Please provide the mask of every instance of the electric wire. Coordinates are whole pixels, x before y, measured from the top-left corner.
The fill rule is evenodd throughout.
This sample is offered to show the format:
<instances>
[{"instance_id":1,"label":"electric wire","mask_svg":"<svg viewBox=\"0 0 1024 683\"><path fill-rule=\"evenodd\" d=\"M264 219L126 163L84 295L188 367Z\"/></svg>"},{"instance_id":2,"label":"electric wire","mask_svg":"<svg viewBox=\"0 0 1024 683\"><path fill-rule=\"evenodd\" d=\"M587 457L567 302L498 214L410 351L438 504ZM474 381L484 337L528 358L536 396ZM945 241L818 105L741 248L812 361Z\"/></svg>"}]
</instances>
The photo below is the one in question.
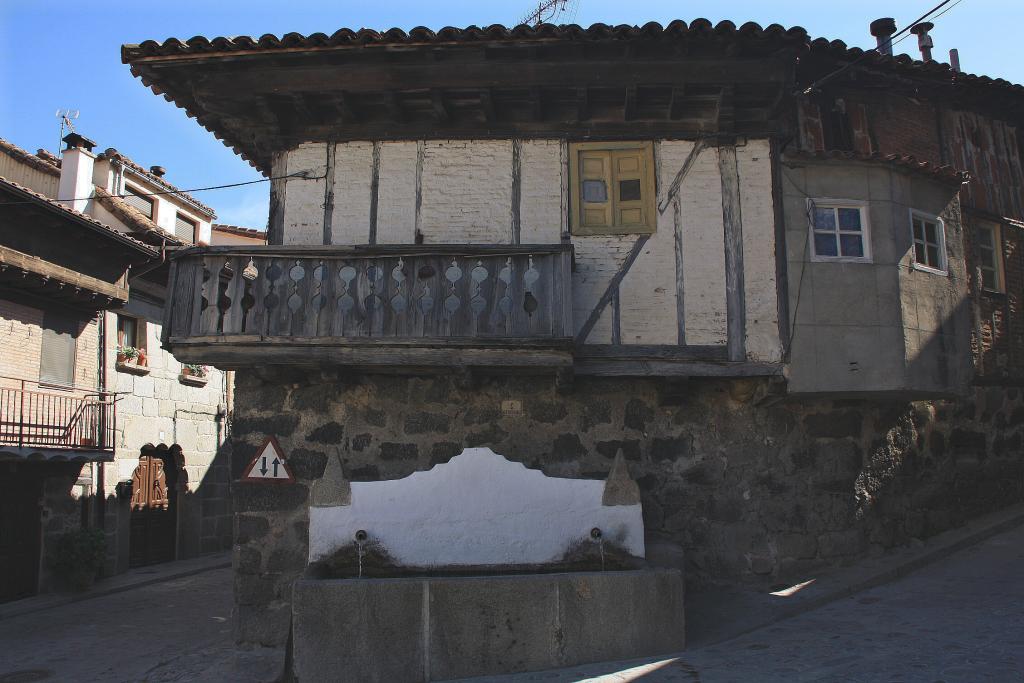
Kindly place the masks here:
<instances>
[{"instance_id":1,"label":"electric wire","mask_svg":"<svg viewBox=\"0 0 1024 683\"><path fill-rule=\"evenodd\" d=\"M809 85L801 94L806 95L812 94L815 90L853 67L870 56L878 53L878 48L874 47L864 51L859 57L848 64L822 77ZM918 24L928 19L934 13L943 8L955 0L944 0L916 20L907 24L901 29L889 37L890 45L896 45L910 35L908 31ZM893 41L893 39L906 33L898 40ZM949 6L942 14L953 8ZM955 4L959 4L963 0L956 0ZM942 15L938 14L935 18Z\"/></svg>"},{"instance_id":2,"label":"electric wire","mask_svg":"<svg viewBox=\"0 0 1024 683\"><path fill-rule=\"evenodd\" d=\"M111 193L111 197L122 199L131 196L179 195L212 190L225 189L261 183L294 178L311 179L321 179L323 178L308 175L305 171L297 173L248 181L196 188L146 192L131 192L115 194ZM59 202L89 201L97 198L94 196L65 199L58 199L44 198L50 201ZM15 201L0 201L0 206L38 203L34 200L17 200Z\"/></svg>"}]
</instances>

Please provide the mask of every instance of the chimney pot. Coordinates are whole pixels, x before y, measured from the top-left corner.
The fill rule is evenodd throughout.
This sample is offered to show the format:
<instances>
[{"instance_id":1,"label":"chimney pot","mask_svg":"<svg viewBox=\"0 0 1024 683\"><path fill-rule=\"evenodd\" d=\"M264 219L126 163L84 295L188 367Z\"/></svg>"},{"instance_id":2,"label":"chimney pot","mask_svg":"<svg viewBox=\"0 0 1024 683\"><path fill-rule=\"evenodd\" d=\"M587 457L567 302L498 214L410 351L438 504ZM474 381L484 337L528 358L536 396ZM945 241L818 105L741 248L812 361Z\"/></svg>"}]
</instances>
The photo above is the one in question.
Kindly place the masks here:
<instances>
[{"instance_id":1,"label":"chimney pot","mask_svg":"<svg viewBox=\"0 0 1024 683\"><path fill-rule=\"evenodd\" d=\"M158 177L163 177L167 170L163 167L158 165L150 166L150 172L154 175Z\"/></svg>"},{"instance_id":2,"label":"chimney pot","mask_svg":"<svg viewBox=\"0 0 1024 683\"><path fill-rule=\"evenodd\" d=\"M870 23L870 32L872 36L876 37L877 46L877 50L880 54L892 56L891 36L896 32L896 24L894 18L889 17L887 18L880 18Z\"/></svg>"},{"instance_id":3,"label":"chimney pot","mask_svg":"<svg viewBox=\"0 0 1024 683\"><path fill-rule=\"evenodd\" d=\"M71 132L62 139L67 145L66 149L82 149L91 152L97 143L77 133Z\"/></svg>"},{"instance_id":4,"label":"chimney pot","mask_svg":"<svg viewBox=\"0 0 1024 683\"><path fill-rule=\"evenodd\" d=\"M921 52L923 61L932 61L931 51L934 45L933 41L928 32L934 28L934 24L930 22L922 22L911 27L910 32L918 36L918 45Z\"/></svg>"}]
</instances>

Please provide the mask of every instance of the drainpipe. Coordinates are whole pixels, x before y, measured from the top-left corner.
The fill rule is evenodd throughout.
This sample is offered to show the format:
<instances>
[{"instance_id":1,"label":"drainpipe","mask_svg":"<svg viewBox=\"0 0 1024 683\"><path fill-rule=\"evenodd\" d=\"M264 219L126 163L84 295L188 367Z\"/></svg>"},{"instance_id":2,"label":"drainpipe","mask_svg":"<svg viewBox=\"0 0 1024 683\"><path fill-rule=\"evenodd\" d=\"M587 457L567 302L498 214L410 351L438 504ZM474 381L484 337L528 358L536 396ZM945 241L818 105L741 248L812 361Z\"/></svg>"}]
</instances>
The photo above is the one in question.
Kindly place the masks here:
<instances>
[{"instance_id":1,"label":"drainpipe","mask_svg":"<svg viewBox=\"0 0 1024 683\"><path fill-rule=\"evenodd\" d=\"M106 401L107 381L106 363L107 359L106 349L107 339L107 312L103 310L99 312L98 333L98 391L101 401ZM105 467L103 462L95 462L94 467L94 493L96 501L97 528L105 529ZM107 435L106 411L101 407L98 423L99 431L96 442L103 444Z\"/></svg>"}]
</instances>

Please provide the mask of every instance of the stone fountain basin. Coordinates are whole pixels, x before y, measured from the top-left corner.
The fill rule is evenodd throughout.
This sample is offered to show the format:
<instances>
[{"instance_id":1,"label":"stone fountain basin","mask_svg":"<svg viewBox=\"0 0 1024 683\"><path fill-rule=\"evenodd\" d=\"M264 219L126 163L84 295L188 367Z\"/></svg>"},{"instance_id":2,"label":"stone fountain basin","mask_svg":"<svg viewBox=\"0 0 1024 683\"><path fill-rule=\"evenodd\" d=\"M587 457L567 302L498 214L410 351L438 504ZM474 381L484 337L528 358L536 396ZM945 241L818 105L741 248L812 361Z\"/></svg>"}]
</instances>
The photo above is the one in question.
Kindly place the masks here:
<instances>
[{"instance_id":1,"label":"stone fountain basin","mask_svg":"<svg viewBox=\"0 0 1024 683\"><path fill-rule=\"evenodd\" d=\"M392 683L441 680L532 671L596 662L671 654L684 649L684 588L681 572L670 568L621 571L469 576L441 576L376 579L299 579L293 586L294 669L299 681L387 681Z\"/></svg>"}]
</instances>

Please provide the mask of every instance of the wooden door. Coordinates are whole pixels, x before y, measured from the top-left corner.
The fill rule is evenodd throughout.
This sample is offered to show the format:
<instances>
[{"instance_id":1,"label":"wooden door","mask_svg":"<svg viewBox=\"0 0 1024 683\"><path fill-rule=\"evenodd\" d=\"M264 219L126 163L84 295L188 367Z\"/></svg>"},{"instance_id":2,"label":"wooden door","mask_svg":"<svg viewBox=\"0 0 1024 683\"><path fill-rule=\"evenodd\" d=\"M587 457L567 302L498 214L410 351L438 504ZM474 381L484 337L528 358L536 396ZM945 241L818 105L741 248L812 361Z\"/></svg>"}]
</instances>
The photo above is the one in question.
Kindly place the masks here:
<instances>
[{"instance_id":1,"label":"wooden door","mask_svg":"<svg viewBox=\"0 0 1024 683\"><path fill-rule=\"evenodd\" d=\"M0 578L0 603L34 595L38 589L40 554L42 477L38 473L14 466L13 472L0 472Z\"/></svg>"},{"instance_id":2,"label":"wooden door","mask_svg":"<svg viewBox=\"0 0 1024 683\"><path fill-rule=\"evenodd\" d=\"M176 548L176 508L174 491L169 489L164 459L154 455L142 455L132 477L133 487L131 505L129 550L129 567L139 567L174 560Z\"/></svg>"}]
</instances>

